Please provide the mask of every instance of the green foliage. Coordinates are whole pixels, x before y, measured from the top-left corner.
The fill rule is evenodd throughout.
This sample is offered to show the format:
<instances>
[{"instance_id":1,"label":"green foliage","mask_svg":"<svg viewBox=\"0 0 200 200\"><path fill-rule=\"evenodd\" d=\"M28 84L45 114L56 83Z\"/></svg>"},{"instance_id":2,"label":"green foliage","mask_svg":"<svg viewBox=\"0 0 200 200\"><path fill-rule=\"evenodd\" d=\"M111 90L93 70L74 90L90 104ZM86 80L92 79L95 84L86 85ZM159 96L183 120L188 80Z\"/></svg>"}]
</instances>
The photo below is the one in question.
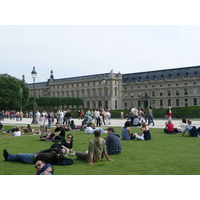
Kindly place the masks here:
<instances>
[{"instance_id":1,"label":"green foliage","mask_svg":"<svg viewBox=\"0 0 200 200\"><path fill-rule=\"evenodd\" d=\"M7 74L0 74L0 110L11 110L15 109L16 110L20 110L20 100L21 96L20 92L20 88L22 88L22 100L23 110L25 110L28 103L29 90L26 86L24 82L18 79Z\"/></svg>"},{"instance_id":2,"label":"green foliage","mask_svg":"<svg viewBox=\"0 0 200 200\"><path fill-rule=\"evenodd\" d=\"M200 118L200 107L180 107L176 108L172 108L173 116L173 118ZM159 108L157 109L153 109L153 114L155 118L165 118L167 108ZM129 114L129 110L111 110L112 118L120 118L120 113L122 112L126 114Z\"/></svg>"},{"instance_id":3,"label":"green foliage","mask_svg":"<svg viewBox=\"0 0 200 200\"><path fill-rule=\"evenodd\" d=\"M152 140L147 141L131 140L129 141L121 140L123 149L121 154L108 157L114 159L114 162L110 162L103 158L92 166L87 165L87 162L77 159L76 156L68 156L74 160L74 165L64 166L58 166L54 165L55 171L55 175L199 175L199 157L197 153L199 150L199 138L186 136L180 137L181 132L173 135L164 134L162 129L150 128ZM20 137L11 138L11 134L0 134L0 147L1 153L5 147L9 153L33 153L50 147L53 143L39 141L39 135L24 135ZM28 175L35 174L35 168L30 164L15 162L5 162L3 158L0 161L1 175ZM82 131L69 132L74 135L74 142L73 149L76 151L81 151L85 152L87 149L89 139L95 137L91 134L86 134ZM121 135L122 127L115 127L115 131ZM135 133L139 131L139 128L135 128L131 127L131 132ZM7 130L13 127L6 127L4 128ZM102 134L102 138L107 134Z\"/></svg>"},{"instance_id":4,"label":"green foliage","mask_svg":"<svg viewBox=\"0 0 200 200\"><path fill-rule=\"evenodd\" d=\"M83 105L83 99L79 98L63 97L36 97L36 103L38 107L46 108L50 109L48 108L58 106L62 106L65 107L63 106L78 105ZM33 97L30 97L30 102L33 102Z\"/></svg>"},{"instance_id":5,"label":"green foliage","mask_svg":"<svg viewBox=\"0 0 200 200\"><path fill-rule=\"evenodd\" d=\"M200 116L200 107L181 107L177 108L172 108L173 118L199 118ZM164 118L166 114L166 109L162 108L158 108L160 109L155 109L154 108L153 113L156 118Z\"/></svg>"}]
</instances>

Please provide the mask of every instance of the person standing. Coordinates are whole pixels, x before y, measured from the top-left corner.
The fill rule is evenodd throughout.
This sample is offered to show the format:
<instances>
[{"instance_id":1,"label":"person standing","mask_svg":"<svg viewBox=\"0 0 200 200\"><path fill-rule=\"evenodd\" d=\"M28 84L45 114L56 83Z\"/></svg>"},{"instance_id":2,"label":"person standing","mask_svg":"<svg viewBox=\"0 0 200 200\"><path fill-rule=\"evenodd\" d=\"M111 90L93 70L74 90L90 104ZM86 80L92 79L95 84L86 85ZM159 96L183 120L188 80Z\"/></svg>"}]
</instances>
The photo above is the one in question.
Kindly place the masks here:
<instances>
[{"instance_id":1,"label":"person standing","mask_svg":"<svg viewBox=\"0 0 200 200\"><path fill-rule=\"evenodd\" d=\"M148 112L148 125L146 126L149 126L151 122L152 124L153 122L153 127L155 124L153 119L154 117L153 116L153 112L152 107L149 107Z\"/></svg>"},{"instance_id":2,"label":"person standing","mask_svg":"<svg viewBox=\"0 0 200 200\"><path fill-rule=\"evenodd\" d=\"M64 117L65 117L66 121L66 123L67 125L70 120L72 116L71 115L70 110L67 110L67 111Z\"/></svg>"},{"instance_id":3,"label":"person standing","mask_svg":"<svg viewBox=\"0 0 200 200\"><path fill-rule=\"evenodd\" d=\"M47 116L48 120L48 130L49 128L50 130L52 123L54 123L54 115L52 111L50 109L50 111Z\"/></svg>"},{"instance_id":4,"label":"person standing","mask_svg":"<svg viewBox=\"0 0 200 200\"><path fill-rule=\"evenodd\" d=\"M172 112L171 107L167 107L169 108L167 109L166 113L168 120L171 120L172 116Z\"/></svg>"},{"instance_id":5,"label":"person standing","mask_svg":"<svg viewBox=\"0 0 200 200\"><path fill-rule=\"evenodd\" d=\"M96 124L96 126L100 126L100 122L101 124L100 119L100 113L98 107L94 113L94 121Z\"/></svg>"},{"instance_id":6,"label":"person standing","mask_svg":"<svg viewBox=\"0 0 200 200\"><path fill-rule=\"evenodd\" d=\"M106 110L105 114L103 115L105 115L106 125L110 125L111 113L110 114L109 110Z\"/></svg>"}]
</instances>

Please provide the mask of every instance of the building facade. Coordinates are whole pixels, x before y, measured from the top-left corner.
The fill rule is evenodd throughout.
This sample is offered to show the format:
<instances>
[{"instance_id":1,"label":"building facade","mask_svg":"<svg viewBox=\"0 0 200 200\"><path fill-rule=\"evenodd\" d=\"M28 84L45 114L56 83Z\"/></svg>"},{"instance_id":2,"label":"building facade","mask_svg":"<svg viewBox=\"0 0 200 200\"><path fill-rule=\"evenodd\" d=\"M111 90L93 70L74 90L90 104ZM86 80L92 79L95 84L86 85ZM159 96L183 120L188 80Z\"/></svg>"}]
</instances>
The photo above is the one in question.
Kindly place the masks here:
<instances>
[{"instance_id":1,"label":"building facade","mask_svg":"<svg viewBox=\"0 0 200 200\"><path fill-rule=\"evenodd\" d=\"M48 97L76 97L83 98L84 102L84 108L95 109L100 106L114 110L118 109L128 109L131 107L137 107L146 108L150 106L154 108L165 108L169 106L174 107L200 106L200 102L199 98L200 94L200 66L194 66L190 67L186 67L171 69L152 71L137 73L131 73L127 74L115 73L111 70L110 73L91 75L60 79L54 79L53 72L51 69L50 79L46 82L36 83L36 97L40 97L44 96ZM33 84L26 84L30 89L30 96L34 96L33 89Z\"/></svg>"}]
</instances>

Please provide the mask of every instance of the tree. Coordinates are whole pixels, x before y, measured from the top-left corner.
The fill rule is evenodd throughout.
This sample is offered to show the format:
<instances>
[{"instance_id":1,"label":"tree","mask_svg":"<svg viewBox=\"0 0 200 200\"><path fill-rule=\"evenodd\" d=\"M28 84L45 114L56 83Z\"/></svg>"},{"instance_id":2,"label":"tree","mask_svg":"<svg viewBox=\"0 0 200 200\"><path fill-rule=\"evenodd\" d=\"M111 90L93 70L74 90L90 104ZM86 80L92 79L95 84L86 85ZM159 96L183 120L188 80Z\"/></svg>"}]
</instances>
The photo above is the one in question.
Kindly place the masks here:
<instances>
[{"instance_id":1,"label":"tree","mask_svg":"<svg viewBox=\"0 0 200 200\"><path fill-rule=\"evenodd\" d=\"M0 110L20 110L20 101L21 99L20 88L22 88L22 106L23 110L25 110L28 103L29 93L29 89L28 89L23 81L11 76L7 74L0 74Z\"/></svg>"}]
</instances>

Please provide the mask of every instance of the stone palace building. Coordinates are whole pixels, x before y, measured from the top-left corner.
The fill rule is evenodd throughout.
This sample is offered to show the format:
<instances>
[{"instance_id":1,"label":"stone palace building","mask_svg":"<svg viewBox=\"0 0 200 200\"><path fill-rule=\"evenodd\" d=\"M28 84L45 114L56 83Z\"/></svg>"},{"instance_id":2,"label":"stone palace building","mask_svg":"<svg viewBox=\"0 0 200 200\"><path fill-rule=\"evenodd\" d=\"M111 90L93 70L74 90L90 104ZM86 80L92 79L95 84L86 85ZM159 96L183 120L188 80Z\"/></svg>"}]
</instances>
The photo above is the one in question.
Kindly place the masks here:
<instances>
[{"instance_id":1,"label":"stone palace building","mask_svg":"<svg viewBox=\"0 0 200 200\"><path fill-rule=\"evenodd\" d=\"M193 66L191 67L186 67L170 69L123 74L119 73L113 73L113 69L108 73L74 77L68 78L56 79L55 80L52 69L50 73L50 78L45 82L35 83L36 97L76 97L83 98L84 102L84 108L95 109L100 106L114 110L118 109L128 109L131 107L137 107L146 108L150 106L154 108L161 108L159 107L167 108L168 106L175 107L200 106L200 102L199 98L200 94L200 66ZM30 90L30 96L34 96L33 88L33 84L27 84L27 86Z\"/></svg>"}]
</instances>

